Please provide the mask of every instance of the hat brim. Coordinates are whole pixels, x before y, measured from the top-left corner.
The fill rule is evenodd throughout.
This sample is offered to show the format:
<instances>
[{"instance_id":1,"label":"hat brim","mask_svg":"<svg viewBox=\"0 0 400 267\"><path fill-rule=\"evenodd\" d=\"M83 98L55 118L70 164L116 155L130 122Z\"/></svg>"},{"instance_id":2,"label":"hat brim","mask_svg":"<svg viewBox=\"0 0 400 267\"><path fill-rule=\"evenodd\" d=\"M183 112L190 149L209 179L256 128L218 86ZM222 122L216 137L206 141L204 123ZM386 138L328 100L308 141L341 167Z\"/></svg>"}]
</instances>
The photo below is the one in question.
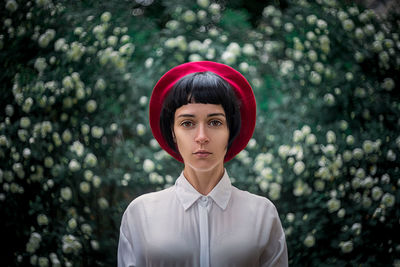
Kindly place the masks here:
<instances>
[{"instance_id":1,"label":"hat brim","mask_svg":"<svg viewBox=\"0 0 400 267\"><path fill-rule=\"evenodd\" d=\"M210 71L220 76L232 86L240 102L241 124L240 132L225 155L224 163L230 160L246 147L254 132L256 121L256 103L252 88L244 76L234 69L224 64L208 61L200 61L186 63L176 66L163 75L154 87L149 104L149 110L150 126L154 137L158 142L162 148L178 161L184 162L180 154L171 149L162 135L159 122L164 100L177 81L187 75L192 73Z\"/></svg>"}]
</instances>

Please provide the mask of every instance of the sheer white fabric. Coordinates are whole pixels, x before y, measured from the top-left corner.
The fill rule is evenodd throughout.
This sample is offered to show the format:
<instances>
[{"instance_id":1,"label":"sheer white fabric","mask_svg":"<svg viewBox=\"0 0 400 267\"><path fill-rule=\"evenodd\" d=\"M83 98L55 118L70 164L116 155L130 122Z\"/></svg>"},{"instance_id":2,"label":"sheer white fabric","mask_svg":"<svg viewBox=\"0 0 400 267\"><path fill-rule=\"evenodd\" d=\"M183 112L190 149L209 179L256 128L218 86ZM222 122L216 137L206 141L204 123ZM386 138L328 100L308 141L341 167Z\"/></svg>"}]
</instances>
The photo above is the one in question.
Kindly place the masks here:
<instances>
[{"instance_id":1,"label":"sheer white fabric","mask_svg":"<svg viewBox=\"0 0 400 267\"><path fill-rule=\"evenodd\" d=\"M118 251L118 267L139 266L167 266L208 267L241 266L245 267L256 266L288 266L287 248L284 233L275 206L267 199L238 189L231 185L226 170L224 176L212 191L205 197L194 189L182 173L173 187L160 191L143 195L133 200L124 213L121 224Z\"/></svg>"}]
</instances>

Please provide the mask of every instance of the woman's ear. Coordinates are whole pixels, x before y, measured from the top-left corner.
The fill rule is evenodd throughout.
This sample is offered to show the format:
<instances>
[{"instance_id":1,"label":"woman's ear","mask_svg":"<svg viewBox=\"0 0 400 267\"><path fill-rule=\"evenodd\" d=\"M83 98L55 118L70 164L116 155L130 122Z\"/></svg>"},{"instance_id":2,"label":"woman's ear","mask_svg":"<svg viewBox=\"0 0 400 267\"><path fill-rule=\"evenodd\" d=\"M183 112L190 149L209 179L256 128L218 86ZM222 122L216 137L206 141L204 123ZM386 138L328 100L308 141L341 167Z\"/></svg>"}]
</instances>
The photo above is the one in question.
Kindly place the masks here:
<instances>
[{"instance_id":1,"label":"woman's ear","mask_svg":"<svg viewBox=\"0 0 400 267\"><path fill-rule=\"evenodd\" d=\"M172 135L174 144L175 142L176 144L176 137L173 130L171 131Z\"/></svg>"}]
</instances>

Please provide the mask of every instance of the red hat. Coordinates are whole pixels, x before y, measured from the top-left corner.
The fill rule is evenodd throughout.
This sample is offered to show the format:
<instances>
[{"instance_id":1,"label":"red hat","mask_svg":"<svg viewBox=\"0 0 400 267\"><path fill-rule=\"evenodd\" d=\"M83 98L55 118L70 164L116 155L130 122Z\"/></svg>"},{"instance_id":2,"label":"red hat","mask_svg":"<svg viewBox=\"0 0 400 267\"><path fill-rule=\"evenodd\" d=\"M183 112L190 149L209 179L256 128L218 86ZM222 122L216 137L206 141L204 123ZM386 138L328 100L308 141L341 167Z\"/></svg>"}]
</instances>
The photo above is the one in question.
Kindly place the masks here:
<instances>
[{"instance_id":1,"label":"red hat","mask_svg":"<svg viewBox=\"0 0 400 267\"><path fill-rule=\"evenodd\" d=\"M182 64L175 67L162 76L155 86L152 93L149 105L150 124L153 135L163 149L180 162L184 162L180 154L171 149L162 135L159 121L163 103L168 93L173 87L175 83L185 76L192 73L210 71L220 76L232 86L240 102L241 122L241 128L239 133L226 153L224 161L226 162L230 160L242 150L244 149L252 136L255 128L256 120L256 101L251 87L243 75L234 69L224 64L208 61L200 61L198 62L191 62Z\"/></svg>"}]
</instances>

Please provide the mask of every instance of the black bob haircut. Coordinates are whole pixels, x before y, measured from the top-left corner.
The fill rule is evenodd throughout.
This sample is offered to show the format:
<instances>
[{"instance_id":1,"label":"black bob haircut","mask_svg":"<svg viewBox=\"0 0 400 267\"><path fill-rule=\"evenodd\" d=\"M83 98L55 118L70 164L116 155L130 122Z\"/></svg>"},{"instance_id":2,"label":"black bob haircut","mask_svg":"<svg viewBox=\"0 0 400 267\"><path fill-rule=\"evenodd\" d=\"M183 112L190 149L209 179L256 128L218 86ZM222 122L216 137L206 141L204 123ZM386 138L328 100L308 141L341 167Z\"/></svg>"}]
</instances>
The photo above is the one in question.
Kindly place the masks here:
<instances>
[{"instance_id":1,"label":"black bob haircut","mask_svg":"<svg viewBox=\"0 0 400 267\"><path fill-rule=\"evenodd\" d=\"M214 104L220 104L223 108L225 112L229 131L228 149L229 149L240 130L241 124L240 103L231 85L218 75L212 72L205 71L207 72L197 72L189 74L180 79L173 87L166 97L163 104L160 117L160 128L163 136L170 148L179 153L173 139L172 132L174 121L175 111L182 106L191 103Z\"/></svg>"}]
</instances>

